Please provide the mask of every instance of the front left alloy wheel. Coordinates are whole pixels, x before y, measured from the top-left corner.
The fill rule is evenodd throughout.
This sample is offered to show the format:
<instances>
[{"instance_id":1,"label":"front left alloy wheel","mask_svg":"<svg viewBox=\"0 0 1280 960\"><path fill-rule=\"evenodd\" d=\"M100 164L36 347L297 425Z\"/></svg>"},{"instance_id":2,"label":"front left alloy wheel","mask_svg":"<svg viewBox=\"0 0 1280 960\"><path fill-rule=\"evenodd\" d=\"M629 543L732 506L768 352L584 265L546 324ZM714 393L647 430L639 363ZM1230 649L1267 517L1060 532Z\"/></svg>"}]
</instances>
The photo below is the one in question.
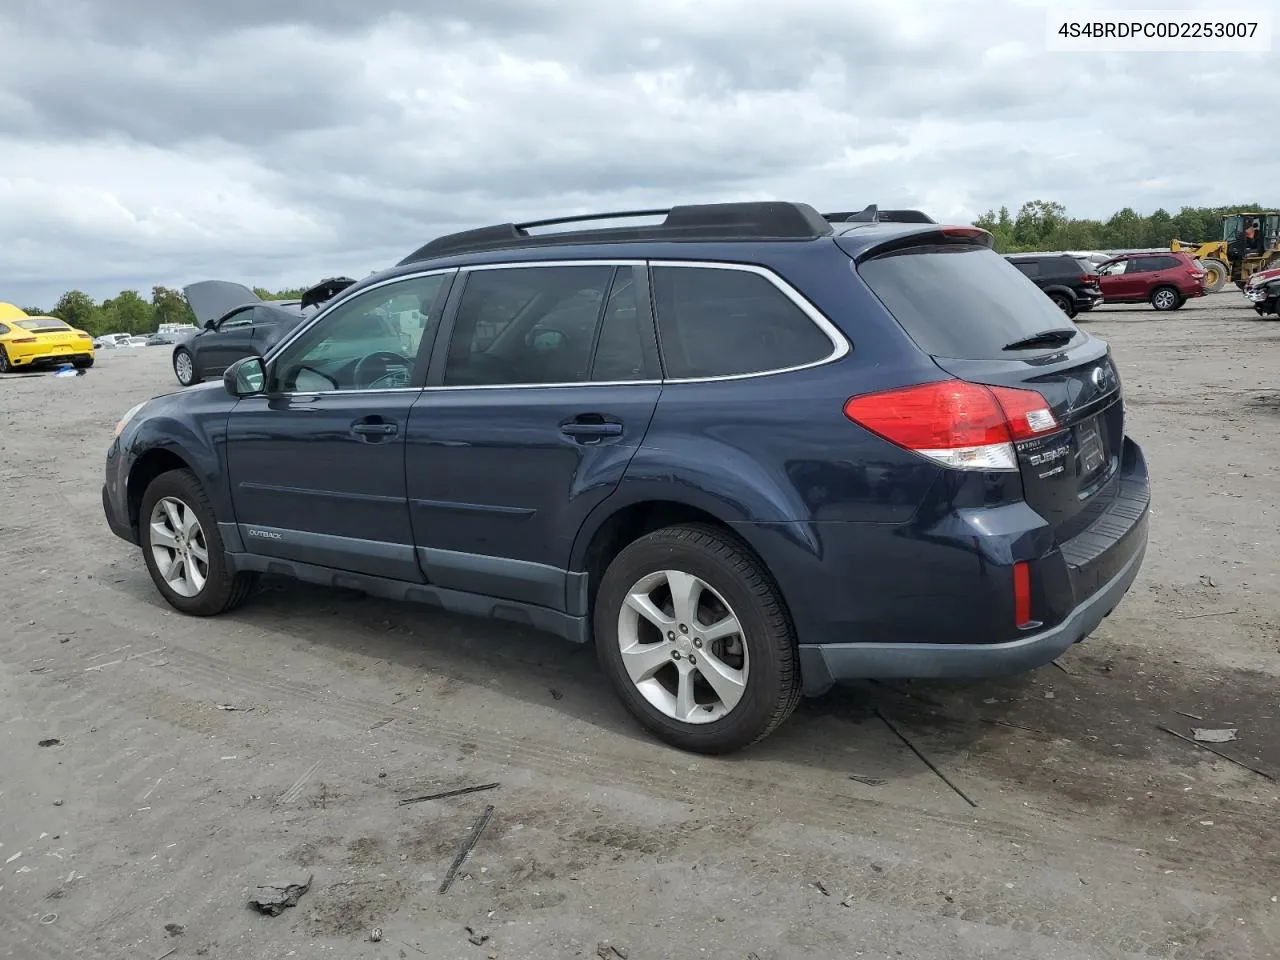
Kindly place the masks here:
<instances>
[{"instance_id":1,"label":"front left alloy wheel","mask_svg":"<svg viewBox=\"0 0 1280 960\"><path fill-rule=\"evenodd\" d=\"M156 587L169 604L183 613L199 616L212 616L234 608L247 598L255 578L251 573L234 573L229 570L212 508L198 480L191 471L183 469L160 474L147 488L143 495L139 513L140 540L146 565Z\"/></svg>"},{"instance_id":2,"label":"front left alloy wheel","mask_svg":"<svg viewBox=\"0 0 1280 960\"><path fill-rule=\"evenodd\" d=\"M595 636L600 664L629 711L651 732L674 747L708 754L733 752L764 738L792 713L800 697L800 673L793 625L771 576L743 544L716 528L699 524L664 528L634 541L616 556L602 578L594 613Z\"/></svg>"}]
</instances>

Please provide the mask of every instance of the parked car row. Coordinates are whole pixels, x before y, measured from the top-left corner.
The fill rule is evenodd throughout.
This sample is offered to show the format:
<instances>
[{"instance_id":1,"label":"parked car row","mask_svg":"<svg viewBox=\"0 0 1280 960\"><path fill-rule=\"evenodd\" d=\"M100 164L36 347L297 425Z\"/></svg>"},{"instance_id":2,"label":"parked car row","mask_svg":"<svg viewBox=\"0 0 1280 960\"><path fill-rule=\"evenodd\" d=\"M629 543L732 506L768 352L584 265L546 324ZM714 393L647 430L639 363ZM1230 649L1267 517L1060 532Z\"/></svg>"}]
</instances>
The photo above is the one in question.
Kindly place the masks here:
<instances>
[{"instance_id":1,"label":"parked car row","mask_svg":"<svg viewBox=\"0 0 1280 960\"><path fill-rule=\"evenodd\" d=\"M191 366L175 373L190 382L226 365L222 380L143 401L122 416L106 457L102 503L111 531L138 547L159 594L179 612L210 617L243 604L263 571L520 623L594 645L605 675L636 720L666 742L698 752L729 752L765 737L807 696L850 678L1003 676L1043 665L1092 633L1124 597L1144 561L1150 493L1143 451L1126 433L1122 383L1107 344L1076 325L996 252L985 230L938 224L917 210L822 214L807 204L767 202L674 207L658 225L600 227L615 214L481 228L434 239L386 271L343 285L320 306L272 307L224 285L186 291L206 329L183 346ZM228 363L230 335L245 328L244 340L263 351Z\"/></svg>"},{"instance_id":2,"label":"parked car row","mask_svg":"<svg viewBox=\"0 0 1280 960\"><path fill-rule=\"evenodd\" d=\"M1009 254L1007 259L1041 288L1059 309L1071 318L1104 303L1148 303L1158 311L1178 310L1189 299L1206 295L1205 269L1187 254L1168 252L1133 252L1097 261L1092 257L1061 254Z\"/></svg>"}]
</instances>

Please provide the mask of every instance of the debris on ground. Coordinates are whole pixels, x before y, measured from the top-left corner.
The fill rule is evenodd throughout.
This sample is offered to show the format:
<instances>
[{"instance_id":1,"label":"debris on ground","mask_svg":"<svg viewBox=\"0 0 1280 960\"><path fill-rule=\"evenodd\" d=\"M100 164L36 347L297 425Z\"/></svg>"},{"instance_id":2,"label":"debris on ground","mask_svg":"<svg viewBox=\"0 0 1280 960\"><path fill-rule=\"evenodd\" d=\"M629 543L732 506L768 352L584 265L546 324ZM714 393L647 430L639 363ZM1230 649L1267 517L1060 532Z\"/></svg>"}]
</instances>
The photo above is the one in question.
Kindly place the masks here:
<instances>
[{"instance_id":1,"label":"debris on ground","mask_svg":"<svg viewBox=\"0 0 1280 960\"><path fill-rule=\"evenodd\" d=\"M596 956L602 960L627 960L628 955L627 951L623 948L612 945L609 941L602 941L597 944Z\"/></svg>"},{"instance_id":2,"label":"debris on ground","mask_svg":"<svg viewBox=\"0 0 1280 960\"><path fill-rule=\"evenodd\" d=\"M885 784L887 780L880 778L869 777L858 775L850 775L849 779L871 786L877 786Z\"/></svg>"},{"instance_id":3,"label":"debris on ground","mask_svg":"<svg viewBox=\"0 0 1280 960\"><path fill-rule=\"evenodd\" d=\"M456 856L439 888L440 895L446 893L452 884L460 868L476 844L490 820L495 809L493 805L487 805L482 814L477 818L471 832Z\"/></svg>"},{"instance_id":4,"label":"debris on ground","mask_svg":"<svg viewBox=\"0 0 1280 960\"><path fill-rule=\"evenodd\" d=\"M841 902L841 906L848 908L853 906L856 901L855 896L851 894L845 897Z\"/></svg>"},{"instance_id":5,"label":"debris on ground","mask_svg":"<svg viewBox=\"0 0 1280 960\"><path fill-rule=\"evenodd\" d=\"M304 883L293 883L260 885L249 902L250 906L267 915L278 916L287 908L295 906L299 900L310 888L314 876L310 874Z\"/></svg>"},{"instance_id":6,"label":"debris on ground","mask_svg":"<svg viewBox=\"0 0 1280 960\"><path fill-rule=\"evenodd\" d=\"M829 897L831 894L823 882L819 880L814 882L813 886L823 895Z\"/></svg>"},{"instance_id":7,"label":"debris on ground","mask_svg":"<svg viewBox=\"0 0 1280 960\"><path fill-rule=\"evenodd\" d=\"M499 783L495 782L462 788L421 796L399 800L399 805L404 805L459 796L490 790L499 787Z\"/></svg>"},{"instance_id":8,"label":"debris on ground","mask_svg":"<svg viewBox=\"0 0 1280 960\"><path fill-rule=\"evenodd\" d=\"M184 935L186 931L185 925L178 923L167 923L164 927L165 930L170 936L175 937Z\"/></svg>"},{"instance_id":9,"label":"debris on ground","mask_svg":"<svg viewBox=\"0 0 1280 960\"><path fill-rule=\"evenodd\" d=\"M220 703L215 705L218 710L233 712L246 712L254 710L254 706L243 707L230 704L224 704Z\"/></svg>"},{"instance_id":10,"label":"debris on ground","mask_svg":"<svg viewBox=\"0 0 1280 960\"><path fill-rule=\"evenodd\" d=\"M1206 744L1184 735L1157 723L1156 728L1181 740L1198 747L1273 782L1277 782L1277 776L1252 766L1238 759L1213 748Z\"/></svg>"},{"instance_id":11,"label":"debris on ground","mask_svg":"<svg viewBox=\"0 0 1280 960\"><path fill-rule=\"evenodd\" d=\"M369 940L376 943L381 941L383 937L383 930L379 927L374 927L370 933Z\"/></svg>"},{"instance_id":12,"label":"debris on ground","mask_svg":"<svg viewBox=\"0 0 1280 960\"><path fill-rule=\"evenodd\" d=\"M1237 740L1238 728L1193 728L1193 739L1198 742L1211 743L1223 743Z\"/></svg>"},{"instance_id":13,"label":"debris on ground","mask_svg":"<svg viewBox=\"0 0 1280 960\"><path fill-rule=\"evenodd\" d=\"M874 713L920 760L960 797L972 807L976 808L978 804L968 796L955 784L882 713L877 707Z\"/></svg>"},{"instance_id":14,"label":"debris on ground","mask_svg":"<svg viewBox=\"0 0 1280 960\"><path fill-rule=\"evenodd\" d=\"M1175 711L1178 715L1197 721L1203 721L1204 717L1202 716L1182 711Z\"/></svg>"},{"instance_id":15,"label":"debris on ground","mask_svg":"<svg viewBox=\"0 0 1280 960\"><path fill-rule=\"evenodd\" d=\"M491 938L486 934L477 933L472 927L468 926L464 928L468 934L469 941L472 945L481 946Z\"/></svg>"},{"instance_id":16,"label":"debris on ground","mask_svg":"<svg viewBox=\"0 0 1280 960\"><path fill-rule=\"evenodd\" d=\"M38 746L44 748L62 745L62 741L57 738L46 738L48 739L43 739L38 742Z\"/></svg>"},{"instance_id":17,"label":"debris on ground","mask_svg":"<svg viewBox=\"0 0 1280 960\"><path fill-rule=\"evenodd\" d=\"M549 689L550 694L554 700L558 701L563 698L563 693L553 688Z\"/></svg>"}]
</instances>

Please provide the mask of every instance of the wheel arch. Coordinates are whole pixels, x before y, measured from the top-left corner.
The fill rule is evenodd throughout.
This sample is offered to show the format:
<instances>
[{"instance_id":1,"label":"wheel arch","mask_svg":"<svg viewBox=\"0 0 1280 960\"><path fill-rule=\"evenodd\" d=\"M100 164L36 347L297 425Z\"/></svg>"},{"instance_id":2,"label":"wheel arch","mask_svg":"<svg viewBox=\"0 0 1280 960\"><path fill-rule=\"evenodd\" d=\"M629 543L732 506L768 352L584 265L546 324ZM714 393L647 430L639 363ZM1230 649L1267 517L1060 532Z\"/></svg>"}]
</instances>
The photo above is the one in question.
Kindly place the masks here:
<instances>
[{"instance_id":1,"label":"wheel arch","mask_svg":"<svg viewBox=\"0 0 1280 960\"><path fill-rule=\"evenodd\" d=\"M710 528L733 540L752 555L778 588L784 606L786 599L778 578L750 533L752 526L730 512L711 503L695 503L688 499L655 495L632 498L622 502L606 501L584 523L573 543L569 570L586 575L579 582L586 596L579 595L579 603L588 617L592 616L600 579L614 557L629 544L653 531L675 525L697 525Z\"/></svg>"},{"instance_id":2,"label":"wheel arch","mask_svg":"<svg viewBox=\"0 0 1280 960\"><path fill-rule=\"evenodd\" d=\"M158 447L148 449L138 456L130 468L126 483L126 494L129 522L136 529L140 529L141 520L140 515L141 502L147 488L159 476L170 471L185 469L195 472L192 463L181 453L170 447Z\"/></svg>"}]
</instances>

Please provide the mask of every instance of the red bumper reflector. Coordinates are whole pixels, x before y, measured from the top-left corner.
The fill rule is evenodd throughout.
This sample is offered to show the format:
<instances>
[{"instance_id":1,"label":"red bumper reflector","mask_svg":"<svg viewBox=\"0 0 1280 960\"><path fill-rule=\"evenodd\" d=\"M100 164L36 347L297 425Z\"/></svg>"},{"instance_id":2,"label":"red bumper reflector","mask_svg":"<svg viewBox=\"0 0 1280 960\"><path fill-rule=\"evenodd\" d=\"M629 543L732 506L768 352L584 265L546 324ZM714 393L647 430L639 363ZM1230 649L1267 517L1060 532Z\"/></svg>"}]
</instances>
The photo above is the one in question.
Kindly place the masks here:
<instances>
[{"instance_id":1,"label":"red bumper reflector","mask_svg":"<svg viewBox=\"0 0 1280 960\"><path fill-rule=\"evenodd\" d=\"M1027 562L1016 562L1013 569L1014 576L1015 624L1019 629L1031 623L1031 596L1029 566Z\"/></svg>"}]
</instances>

